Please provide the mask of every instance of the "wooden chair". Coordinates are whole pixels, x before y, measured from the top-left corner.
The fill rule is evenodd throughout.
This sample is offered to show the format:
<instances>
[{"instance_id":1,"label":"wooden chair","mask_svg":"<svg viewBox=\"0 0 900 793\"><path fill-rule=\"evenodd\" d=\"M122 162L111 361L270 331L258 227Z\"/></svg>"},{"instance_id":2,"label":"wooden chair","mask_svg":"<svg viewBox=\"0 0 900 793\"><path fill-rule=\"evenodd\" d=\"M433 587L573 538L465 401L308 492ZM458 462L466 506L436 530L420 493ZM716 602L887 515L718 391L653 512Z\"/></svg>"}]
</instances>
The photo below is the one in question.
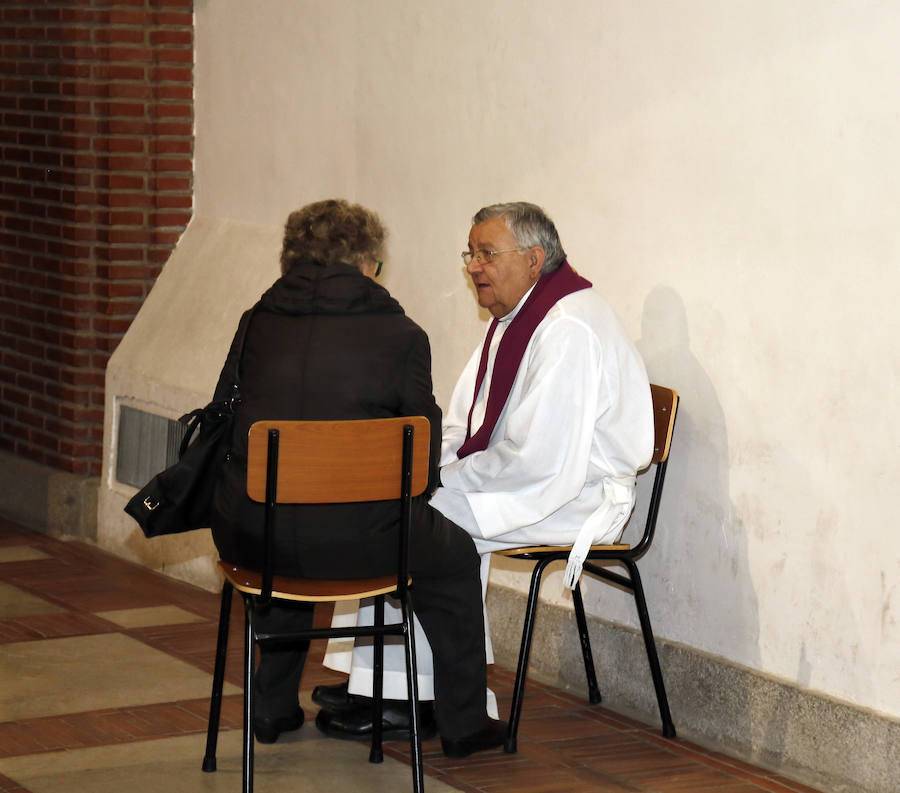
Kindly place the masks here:
<instances>
[{"instance_id":1,"label":"wooden chair","mask_svg":"<svg viewBox=\"0 0 900 793\"><path fill-rule=\"evenodd\" d=\"M373 731L369 762L382 763L383 651L384 635L402 635L404 639L411 727L410 732L413 790L418 793L424 790L421 743L418 726L418 696L413 621L407 560L412 498L426 491L429 465L429 420L422 416L352 421L259 421L250 426L246 491L252 500L265 503L265 563L262 572L219 562L224 575L217 646L206 750L202 770L214 772L232 593L236 588L243 598L245 613L243 748L243 792L252 793L254 750L253 719L253 685L255 646L273 642L300 642L321 638L374 636ZM397 574L365 579L304 579L272 575L274 519L278 503L342 503L399 499L401 507ZM288 634L262 634L254 628L256 610L273 600L315 602L376 598L374 626L313 628ZM384 624L383 600L390 593L400 600L402 622Z\"/></svg>"},{"instance_id":2,"label":"wooden chair","mask_svg":"<svg viewBox=\"0 0 900 793\"><path fill-rule=\"evenodd\" d=\"M623 544L591 546L583 570L630 591L634 596L661 717L663 735L672 739L676 734L670 712L642 585L636 562L649 548L654 535L679 398L674 390L651 384L655 432L655 447L651 462L656 468L648 513L642 537L636 545ZM528 666L541 578L545 569L551 562L567 559L572 546L542 546L505 549L495 553L508 557L535 561L527 604L505 747L506 752L515 753L517 749L517 732L523 701L526 674ZM579 582L573 591L573 599L588 687L589 701L593 704L600 703L601 697L596 678L582 596ZM591 562L618 562L628 570L628 577Z\"/></svg>"}]
</instances>

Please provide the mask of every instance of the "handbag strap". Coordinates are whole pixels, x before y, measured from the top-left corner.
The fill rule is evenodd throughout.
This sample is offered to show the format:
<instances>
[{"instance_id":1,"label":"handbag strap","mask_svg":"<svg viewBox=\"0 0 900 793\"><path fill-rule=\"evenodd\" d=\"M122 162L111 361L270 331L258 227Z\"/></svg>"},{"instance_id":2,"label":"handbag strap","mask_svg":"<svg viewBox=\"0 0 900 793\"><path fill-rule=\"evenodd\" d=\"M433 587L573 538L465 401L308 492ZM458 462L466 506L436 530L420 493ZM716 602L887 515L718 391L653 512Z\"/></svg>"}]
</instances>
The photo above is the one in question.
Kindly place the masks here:
<instances>
[{"instance_id":1,"label":"handbag strap","mask_svg":"<svg viewBox=\"0 0 900 793\"><path fill-rule=\"evenodd\" d=\"M234 380L232 386L232 396L230 401L234 404L234 400L240 398L239 392L241 369L244 348L250 325L257 309L258 305L254 305L246 314L246 319L241 324L240 330L241 334L239 343L237 359L235 365Z\"/></svg>"},{"instance_id":2,"label":"handbag strap","mask_svg":"<svg viewBox=\"0 0 900 793\"><path fill-rule=\"evenodd\" d=\"M187 426L179 448L179 458L183 456L189 444L194 433L198 428L207 412L211 410L218 413L231 412L240 404L240 384L241 366L246 339L251 322L257 307L253 306L247 313L239 325L239 331L240 335L231 396L218 402L212 402L203 408L196 409L180 417L178 421Z\"/></svg>"}]
</instances>

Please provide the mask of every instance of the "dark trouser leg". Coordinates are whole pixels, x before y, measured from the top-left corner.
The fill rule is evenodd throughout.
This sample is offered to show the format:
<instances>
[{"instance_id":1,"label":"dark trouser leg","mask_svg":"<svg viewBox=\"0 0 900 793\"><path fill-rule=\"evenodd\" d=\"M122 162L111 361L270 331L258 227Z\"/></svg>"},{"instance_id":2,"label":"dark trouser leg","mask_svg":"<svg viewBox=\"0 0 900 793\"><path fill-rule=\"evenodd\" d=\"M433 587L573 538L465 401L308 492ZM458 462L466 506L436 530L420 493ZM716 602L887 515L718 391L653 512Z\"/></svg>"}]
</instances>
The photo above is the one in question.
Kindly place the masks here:
<instances>
[{"instance_id":1,"label":"dark trouser leg","mask_svg":"<svg viewBox=\"0 0 900 793\"><path fill-rule=\"evenodd\" d=\"M409 565L413 581L412 596L414 608L431 645L434 662L435 712L440 735L445 738L458 738L471 734L484 726L486 719L486 673L485 644L480 575L480 560L470 536L462 529L424 503L417 503L414 508L410 545Z\"/></svg>"},{"instance_id":2,"label":"dark trouser leg","mask_svg":"<svg viewBox=\"0 0 900 793\"><path fill-rule=\"evenodd\" d=\"M294 716L299 705L298 692L300 681L309 645L307 641L303 646L286 649L274 648L261 648L259 665L254 677L255 713L256 718L276 719ZM309 629L313 624L313 604L297 603L289 605L273 604L266 610L261 610L257 613L256 628L259 633L273 633Z\"/></svg>"}]
</instances>

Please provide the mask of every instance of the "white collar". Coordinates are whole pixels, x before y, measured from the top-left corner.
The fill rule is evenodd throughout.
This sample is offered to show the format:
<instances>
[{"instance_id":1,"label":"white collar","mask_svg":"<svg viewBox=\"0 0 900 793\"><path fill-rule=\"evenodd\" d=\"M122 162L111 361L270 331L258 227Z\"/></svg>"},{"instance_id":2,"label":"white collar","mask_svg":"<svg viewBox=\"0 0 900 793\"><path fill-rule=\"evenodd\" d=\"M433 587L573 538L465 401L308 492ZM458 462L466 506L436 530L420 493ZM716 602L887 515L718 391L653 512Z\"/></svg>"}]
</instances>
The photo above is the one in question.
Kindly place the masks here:
<instances>
[{"instance_id":1,"label":"white collar","mask_svg":"<svg viewBox=\"0 0 900 793\"><path fill-rule=\"evenodd\" d=\"M528 290L513 309L508 314L503 317L498 319L499 323L507 324L513 320L519 312L533 290L537 283L537 280Z\"/></svg>"}]
</instances>

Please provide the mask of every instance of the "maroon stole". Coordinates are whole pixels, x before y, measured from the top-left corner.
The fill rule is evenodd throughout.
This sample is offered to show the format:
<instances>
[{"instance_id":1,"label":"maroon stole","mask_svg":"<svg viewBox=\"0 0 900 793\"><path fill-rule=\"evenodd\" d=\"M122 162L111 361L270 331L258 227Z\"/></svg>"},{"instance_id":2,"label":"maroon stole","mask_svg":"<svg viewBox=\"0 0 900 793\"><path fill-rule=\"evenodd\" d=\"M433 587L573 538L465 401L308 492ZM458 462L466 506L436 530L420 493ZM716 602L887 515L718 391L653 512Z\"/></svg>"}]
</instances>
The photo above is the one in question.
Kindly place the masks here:
<instances>
[{"instance_id":1,"label":"maroon stole","mask_svg":"<svg viewBox=\"0 0 900 793\"><path fill-rule=\"evenodd\" d=\"M592 283L577 274L565 259L558 269L540 278L516 316L510 323L500 342L492 371L492 379L483 423L475 434L471 434L472 413L486 373L489 348L498 323L494 317L483 345L482 353L477 373L472 405L469 412L466 439L457 452L457 457L461 459L474 452L486 449L493 430L506 403L530 338L538 325L557 301L569 294L592 287Z\"/></svg>"}]
</instances>

